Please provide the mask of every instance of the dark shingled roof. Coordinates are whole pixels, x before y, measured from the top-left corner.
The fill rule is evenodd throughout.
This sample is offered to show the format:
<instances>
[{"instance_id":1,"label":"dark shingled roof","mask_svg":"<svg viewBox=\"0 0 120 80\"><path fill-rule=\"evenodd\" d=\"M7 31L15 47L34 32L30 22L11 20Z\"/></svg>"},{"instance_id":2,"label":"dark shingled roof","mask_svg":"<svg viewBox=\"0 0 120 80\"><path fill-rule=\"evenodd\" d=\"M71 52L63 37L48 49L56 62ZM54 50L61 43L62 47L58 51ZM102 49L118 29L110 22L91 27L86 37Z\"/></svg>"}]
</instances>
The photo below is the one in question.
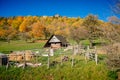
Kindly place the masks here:
<instances>
[{"instance_id":1,"label":"dark shingled roof","mask_svg":"<svg viewBox=\"0 0 120 80\"><path fill-rule=\"evenodd\" d=\"M53 35L55 36L63 43L61 44L66 44L67 42L65 37L58 35Z\"/></svg>"}]
</instances>

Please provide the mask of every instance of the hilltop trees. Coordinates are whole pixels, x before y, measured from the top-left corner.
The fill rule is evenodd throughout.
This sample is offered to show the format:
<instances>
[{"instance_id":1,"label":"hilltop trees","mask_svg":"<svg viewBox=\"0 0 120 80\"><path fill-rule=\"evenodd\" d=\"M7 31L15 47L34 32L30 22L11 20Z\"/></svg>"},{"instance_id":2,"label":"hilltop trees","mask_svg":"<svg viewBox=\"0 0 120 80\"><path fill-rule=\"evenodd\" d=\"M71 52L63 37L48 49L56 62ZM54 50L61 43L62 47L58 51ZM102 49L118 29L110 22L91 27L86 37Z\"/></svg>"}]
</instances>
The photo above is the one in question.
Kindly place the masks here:
<instances>
[{"instance_id":1,"label":"hilltop trees","mask_svg":"<svg viewBox=\"0 0 120 80\"><path fill-rule=\"evenodd\" d=\"M110 36L110 34L107 34L114 30L116 31L113 31L118 33L116 34L120 34L119 27L119 19L115 17L111 17L109 18L110 22L109 23L105 22L99 20L97 16L93 15L88 15L87 17L83 19L79 17L77 18L58 17L47 17L29 16L23 17L21 16L5 18L4 17L0 17L0 39L6 39L7 37L11 39L24 39L26 42L29 39L47 39L52 35L54 34L61 35L68 38L73 38L74 36L74 40L77 41L78 44L80 40L84 38L85 39L89 39L90 43L91 41L91 47L93 44L95 39L99 38L100 37ZM111 36L113 35L112 33ZM77 38L79 39L76 39Z\"/></svg>"}]
</instances>

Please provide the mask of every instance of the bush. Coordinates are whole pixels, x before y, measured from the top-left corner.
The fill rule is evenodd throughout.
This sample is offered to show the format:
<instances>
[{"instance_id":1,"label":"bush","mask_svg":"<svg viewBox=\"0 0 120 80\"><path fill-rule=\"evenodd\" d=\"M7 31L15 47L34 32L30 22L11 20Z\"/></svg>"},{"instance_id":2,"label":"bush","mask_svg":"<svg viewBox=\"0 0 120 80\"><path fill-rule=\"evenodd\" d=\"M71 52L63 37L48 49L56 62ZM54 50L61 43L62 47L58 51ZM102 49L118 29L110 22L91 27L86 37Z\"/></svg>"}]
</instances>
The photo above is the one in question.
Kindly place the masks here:
<instances>
[{"instance_id":1,"label":"bush","mask_svg":"<svg viewBox=\"0 0 120 80\"><path fill-rule=\"evenodd\" d=\"M108 75L112 80L117 80L118 76L117 77L117 72L115 71L110 71L109 70Z\"/></svg>"},{"instance_id":2,"label":"bush","mask_svg":"<svg viewBox=\"0 0 120 80\"><path fill-rule=\"evenodd\" d=\"M107 64L110 69L114 69L115 70L120 69L120 43L118 43L108 46L107 47L107 54L108 52L107 57L107 61L106 59Z\"/></svg>"}]
</instances>

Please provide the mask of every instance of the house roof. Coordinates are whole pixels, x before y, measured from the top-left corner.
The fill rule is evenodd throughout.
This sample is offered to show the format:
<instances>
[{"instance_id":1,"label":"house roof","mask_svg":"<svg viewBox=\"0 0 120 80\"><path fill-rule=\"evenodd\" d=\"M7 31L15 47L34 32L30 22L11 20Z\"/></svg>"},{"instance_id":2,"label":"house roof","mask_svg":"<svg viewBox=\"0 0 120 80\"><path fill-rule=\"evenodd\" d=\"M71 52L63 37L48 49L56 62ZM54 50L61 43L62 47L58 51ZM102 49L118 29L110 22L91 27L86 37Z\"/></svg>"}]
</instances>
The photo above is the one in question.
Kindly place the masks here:
<instances>
[{"instance_id":1,"label":"house roof","mask_svg":"<svg viewBox=\"0 0 120 80\"><path fill-rule=\"evenodd\" d=\"M62 43L63 44L67 44L68 43L65 37L64 37L60 35L52 35L49 39L44 46L45 47L50 43L54 42L53 41L57 42L57 41ZM52 41L50 40L55 36L58 40L54 41L56 40L52 40Z\"/></svg>"},{"instance_id":2,"label":"house roof","mask_svg":"<svg viewBox=\"0 0 120 80\"><path fill-rule=\"evenodd\" d=\"M53 43L52 42L54 43L55 42L61 42L55 35L50 39L49 43Z\"/></svg>"},{"instance_id":3,"label":"house roof","mask_svg":"<svg viewBox=\"0 0 120 80\"><path fill-rule=\"evenodd\" d=\"M54 35L64 44L68 43L67 42L66 38L62 36L58 35Z\"/></svg>"}]
</instances>

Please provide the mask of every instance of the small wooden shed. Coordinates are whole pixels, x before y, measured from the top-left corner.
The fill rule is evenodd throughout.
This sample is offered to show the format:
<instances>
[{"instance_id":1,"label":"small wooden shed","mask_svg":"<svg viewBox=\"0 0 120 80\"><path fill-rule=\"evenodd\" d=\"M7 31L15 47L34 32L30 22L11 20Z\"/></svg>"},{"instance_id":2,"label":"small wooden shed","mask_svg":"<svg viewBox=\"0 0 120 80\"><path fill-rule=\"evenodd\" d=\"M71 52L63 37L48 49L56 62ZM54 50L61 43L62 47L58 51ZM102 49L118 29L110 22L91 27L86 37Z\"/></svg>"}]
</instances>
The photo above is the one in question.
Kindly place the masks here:
<instances>
[{"instance_id":1,"label":"small wooden shed","mask_svg":"<svg viewBox=\"0 0 120 80\"><path fill-rule=\"evenodd\" d=\"M49 47L54 48L52 49L57 49L61 47L67 47L68 45L68 43L66 39L65 38L65 37L58 35L52 35L49 39L44 46L44 48Z\"/></svg>"},{"instance_id":2,"label":"small wooden shed","mask_svg":"<svg viewBox=\"0 0 120 80\"><path fill-rule=\"evenodd\" d=\"M8 61L8 59L7 55L0 53L0 66L5 65L7 65Z\"/></svg>"}]
</instances>

